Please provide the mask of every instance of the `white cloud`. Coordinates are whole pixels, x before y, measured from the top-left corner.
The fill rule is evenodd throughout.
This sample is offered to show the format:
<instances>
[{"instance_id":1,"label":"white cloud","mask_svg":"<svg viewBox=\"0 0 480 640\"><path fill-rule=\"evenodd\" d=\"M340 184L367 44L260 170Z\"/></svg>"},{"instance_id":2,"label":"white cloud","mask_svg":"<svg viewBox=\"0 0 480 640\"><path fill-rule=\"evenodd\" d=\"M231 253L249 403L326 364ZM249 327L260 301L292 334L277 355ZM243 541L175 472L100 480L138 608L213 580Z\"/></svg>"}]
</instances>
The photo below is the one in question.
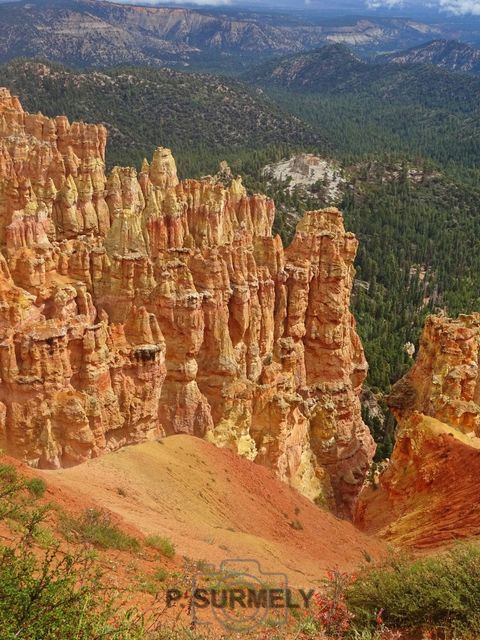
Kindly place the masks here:
<instances>
[{"instance_id":1,"label":"white cloud","mask_svg":"<svg viewBox=\"0 0 480 640\"><path fill-rule=\"evenodd\" d=\"M445 11L459 15L469 14L476 15L480 15L480 0L440 0L440 8Z\"/></svg>"},{"instance_id":2,"label":"white cloud","mask_svg":"<svg viewBox=\"0 0 480 640\"><path fill-rule=\"evenodd\" d=\"M203 6L225 6L231 4L231 0L111 0L115 2L119 2L123 4L146 5L156 5L154 6L165 4L169 5L176 4L182 5L184 6L188 4Z\"/></svg>"},{"instance_id":3,"label":"white cloud","mask_svg":"<svg viewBox=\"0 0 480 640\"><path fill-rule=\"evenodd\" d=\"M366 4L369 9L386 8L402 7L405 3L404 0L366 0Z\"/></svg>"},{"instance_id":4,"label":"white cloud","mask_svg":"<svg viewBox=\"0 0 480 640\"><path fill-rule=\"evenodd\" d=\"M480 15L480 0L436 0L427 4L428 8L437 8L441 11L457 15ZM418 2L408 2L405 0L365 0L366 7L373 9L403 7L410 4L410 5L421 4Z\"/></svg>"}]
</instances>

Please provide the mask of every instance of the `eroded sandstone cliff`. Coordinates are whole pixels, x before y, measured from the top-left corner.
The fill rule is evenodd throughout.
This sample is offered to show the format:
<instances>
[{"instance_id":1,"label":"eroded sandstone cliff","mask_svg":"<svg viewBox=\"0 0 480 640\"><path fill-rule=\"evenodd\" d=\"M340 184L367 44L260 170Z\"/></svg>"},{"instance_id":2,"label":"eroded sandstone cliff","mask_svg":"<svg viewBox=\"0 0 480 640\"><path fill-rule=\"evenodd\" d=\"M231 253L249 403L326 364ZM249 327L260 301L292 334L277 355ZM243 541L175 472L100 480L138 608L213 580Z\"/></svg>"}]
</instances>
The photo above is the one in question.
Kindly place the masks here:
<instances>
[{"instance_id":1,"label":"eroded sandstone cliff","mask_svg":"<svg viewBox=\"0 0 480 640\"><path fill-rule=\"evenodd\" d=\"M274 469L277 475L311 498L335 503L339 513L349 514L367 471L375 447L360 414L359 394L367 367L349 307L357 240L344 229L341 213L335 209L306 213L288 249L271 233L275 203L261 195L248 196L240 179L229 179L226 185L217 178L179 181L170 151L160 148L139 170L116 167L105 176L105 127L24 113L18 99L0 88L0 376L0 446L33 465L48 468L70 466L127 444L177 433L195 434Z\"/></svg>"},{"instance_id":2,"label":"eroded sandstone cliff","mask_svg":"<svg viewBox=\"0 0 480 640\"><path fill-rule=\"evenodd\" d=\"M480 313L453 319L435 316L429 317L421 338L419 353L415 364L405 377L395 385L389 398L389 405L399 422L396 445L388 467L378 480L378 485L364 491L358 504L356 516L357 523L370 532L380 533L393 540L416 547L434 546L462 538L480 534L480 486L478 479L480 468Z\"/></svg>"}]
</instances>

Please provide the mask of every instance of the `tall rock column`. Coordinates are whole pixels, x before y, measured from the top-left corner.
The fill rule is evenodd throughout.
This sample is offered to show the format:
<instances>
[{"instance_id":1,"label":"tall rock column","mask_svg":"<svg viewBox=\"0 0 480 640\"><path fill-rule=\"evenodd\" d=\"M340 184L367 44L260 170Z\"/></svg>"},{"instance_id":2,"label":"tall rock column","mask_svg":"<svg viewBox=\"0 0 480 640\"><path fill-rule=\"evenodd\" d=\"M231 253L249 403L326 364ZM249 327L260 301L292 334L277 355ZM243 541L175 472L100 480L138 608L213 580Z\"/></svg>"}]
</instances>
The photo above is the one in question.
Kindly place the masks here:
<instances>
[{"instance_id":1,"label":"tall rock column","mask_svg":"<svg viewBox=\"0 0 480 640\"><path fill-rule=\"evenodd\" d=\"M353 264L358 244L353 234L345 232L342 216L336 208L307 213L298 226L295 238L286 252L287 285L287 332L294 342L296 350L304 355L296 372L300 393L304 400L305 412L310 424L310 444L318 464L327 471L337 505L341 513L349 514L369 468L375 449L375 445L368 429L362 421L359 396L367 371L367 365L349 306L354 274Z\"/></svg>"},{"instance_id":2,"label":"tall rock column","mask_svg":"<svg viewBox=\"0 0 480 640\"><path fill-rule=\"evenodd\" d=\"M139 169L116 166L108 177L105 173L106 130L101 126L70 122L63 116L52 119L23 112L19 101L3 89L0 94L0 447L41 468L67 466L135 442L182 432L204 438L268 467L311 499L326 502L343 515L350 515L373 453L373 443L360 417L359 394L367 368L349 307L357 242L344 228L341 213L335 209L307 213L299 224L294 241L286 250L271 232L276 210L272 200L260 194L249 195L241 181L224 166L219 176L179 181L171 151L160 147Z\"/></svg>"}]
</instances>

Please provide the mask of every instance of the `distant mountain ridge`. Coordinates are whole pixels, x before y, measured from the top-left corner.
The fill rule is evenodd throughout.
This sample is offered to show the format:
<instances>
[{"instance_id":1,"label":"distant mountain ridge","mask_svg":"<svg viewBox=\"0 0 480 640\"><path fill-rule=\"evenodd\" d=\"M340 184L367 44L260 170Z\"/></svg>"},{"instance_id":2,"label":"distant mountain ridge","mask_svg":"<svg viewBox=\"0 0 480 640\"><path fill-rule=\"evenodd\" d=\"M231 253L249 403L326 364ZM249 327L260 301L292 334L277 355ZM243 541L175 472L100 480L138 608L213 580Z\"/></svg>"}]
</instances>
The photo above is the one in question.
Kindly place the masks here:
<instances>
[{"instance_id":1,"label":"distant mountain ridge","mask_svg":"<svg viewBox=\"0 0 480 640\"><path fill-rule=\"evenodd\" d=\"M110 67L130 64L161 66L168 64L188 64L199 57L216 55L218 65L219 52L229 58L236 56L255 57L278 55L312 49L329 42L340 42L359 47L401 48L417 44L437 35L438 30L434 27L408 19L356 18L343 19L323 24L282 18L267 20L255 12L244 12L239 16L183 8L134 6L94 0L39 0L35 2L13 2L0 5L0 62L19 57L38 57L78 67ZM233 59L232 63L241 64L238 60Z\"/></svg>"},{"instance_id":2,"label":"distant mountain ridge","mask_svg":"<svg viewBox=\"0 0 480 640\"><path fill-rule=\"evenodd\" d=\"M375 61L367 61L357 57L346 45L337 44L325 46L315 50L277 58L260 65L251 72L245 75L245 79L265 87L279 88L312 93L344 93L378 95L379 99L415 100L421 95L430 104L463 97L468 104L479 96L480 84L477 78L466 78L461 74L450 72L446 69L429 67L422 63L406 62L402 64L395 63L382 56Z\"/></svg>"},{"instance_id":3,"label":"distant mountain ridge","mask_svg":"<svg viewBox=\"0 0 480 640\"><path fill-rule=\"evenodd\" d=\"M416 154L429 156L443 163L457 162L474 167L478 166L478 147L480 139L480 77L470 74L453 72L427 64L408 64L380 63L359 60L348 48L336 45L309 52L288 56L260 65L243 78L262 88L285 110L296 115L347 151L354 146L363 153L383 153L388 149L411 149Z\"/></svg>"},{"instance_id":4,"label":"distant mountain ridge","mask_svg":"<svg viewBox=\"0 0 480 640\"><path fill-rule=\"evenodd\" d=\"M465 43L454 40L434 40L434 41L400 52L380 57L383 62L389 62L399 64L429 64L440 67L447 70L453 71L468 72L480 74L480 49Z\"/></svg>"},{"instance_id":5,"label":"distant mountain ridge","mask_svg":"<svg viewBox=\"0 0 480 640\"><path fill-rule=\"evenodd\" d=\"M330 87L336 87L343 79L358 78L372 66L359 58L346 46L342 44L330 44L316 50L274 59L260 66L251 73L246 74L245 79L269 86L277 86L291 89L311 91L317 91L326 90Z\"/></svg>"}]
</instances>

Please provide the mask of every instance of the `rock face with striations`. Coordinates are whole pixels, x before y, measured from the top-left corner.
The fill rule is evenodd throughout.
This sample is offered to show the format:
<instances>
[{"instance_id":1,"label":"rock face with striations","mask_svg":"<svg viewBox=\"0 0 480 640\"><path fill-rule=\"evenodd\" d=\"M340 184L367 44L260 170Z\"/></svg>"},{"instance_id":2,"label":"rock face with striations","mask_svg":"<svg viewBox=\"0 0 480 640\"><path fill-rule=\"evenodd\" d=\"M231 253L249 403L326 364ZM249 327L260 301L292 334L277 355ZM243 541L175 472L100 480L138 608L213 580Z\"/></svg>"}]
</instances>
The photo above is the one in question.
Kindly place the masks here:
<instances>
[{"instance_id":1,"label":"rock face with striations","mask_svg":"<svg viewBox=\"0 0 480 640\"><path fill-rule=\"evenodd\" d=\"M397 542L423 548L444 544L458 538L480 535L480 488L477 478L480 470L480 313L455 319L433 316L428 319L420 343L420 350L415 364L405 377L395 385L389 398L389 405L399 422L396 445L390 462L385 472L379 477L378 486L364 491L357 506L356 520L359 525L373 533L380 533Z\"/></svg>"},{"instance_id":2,"label":"rock face with striations","mask_svg":"<svg viewBox=\"0 0 480 640\"><path fill-rule=\"evenodd\" d=\"M2 255L0 265L0 447L38 467L53 468L72 465L127 444L175 433L193 434L273 468L278 476L312 499L325 499L348 516L367 471L375 447L360 414L359 394L367 367L349 307L357 240L345 231L341 214L335 209L306 213L290 246L284 250L280 238L271 235L275 204L263 195L248 196L239 179L229 178L227 187L217 178L179 181L170 151L158 148L150 164L145 160L138 175L134 169L115 167L109 176L105 176L105 128L24 113L17 98L0 89L0 222Z\"/></svg>"}]
</instances>

